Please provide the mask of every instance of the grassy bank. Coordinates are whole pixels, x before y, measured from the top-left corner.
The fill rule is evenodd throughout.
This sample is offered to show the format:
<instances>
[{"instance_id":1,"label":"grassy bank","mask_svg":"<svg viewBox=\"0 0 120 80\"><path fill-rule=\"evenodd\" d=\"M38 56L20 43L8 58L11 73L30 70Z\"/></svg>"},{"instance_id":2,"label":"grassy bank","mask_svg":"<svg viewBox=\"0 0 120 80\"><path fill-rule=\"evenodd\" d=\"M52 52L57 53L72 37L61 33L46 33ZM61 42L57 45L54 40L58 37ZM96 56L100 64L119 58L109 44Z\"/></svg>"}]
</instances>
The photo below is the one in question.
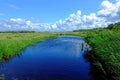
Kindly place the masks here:
<instances>
[{"instance_id":1,"label":"grassy bank","mask_svg":"<svg viewBox=\"0 0 120 80\"><path fill-rule=\"evenodd\" d=\"M92 68L91 66L92 72L96 72L94 73L98 75L95 75L96 80L100 79L101 80L101 79L104 80L120 80L120 29L119 31L109 30L103 29L105 30L94 30L91 32L89 34L86 38L86 39L88 42L92 47L92 51L90 51L90 52L86 54L86 58L91 62Z\"/></svg>"},{"instance_id":2,"label":"grassy bank","mask_svg":"<svg viewBox=\"0 0 120 80\"><path fill-rule=\"evenodd\" d=\"M49 33L45 32L47 33L42 33L28 32L29 33L25 32L9 32L5 33L0 33L0 61L6 60L13 56L17 54L23 49L29 45L32 45L38 42L46 39L51 38L57 37L57 34L55 33Z\"/></svg>"},{"instance_id":3,"label":"grassy bank","mask_svg":"<svg viewBox=\"0 0 120 80\"><path fill-rule=\"evenodd\" d=\"M85 39L92 47L92 51L89 52L85 54L85 58L91 63L91 72L90 72L93 76L95 80L120 80L120 23L115 23L117 24L112 24L107 27L109 28L99 29L94 29L86 31L74 31L78 33L79 33L79 32L83 34L76 34L81 36L82 35Z\"/></svg>"}]
</instances>

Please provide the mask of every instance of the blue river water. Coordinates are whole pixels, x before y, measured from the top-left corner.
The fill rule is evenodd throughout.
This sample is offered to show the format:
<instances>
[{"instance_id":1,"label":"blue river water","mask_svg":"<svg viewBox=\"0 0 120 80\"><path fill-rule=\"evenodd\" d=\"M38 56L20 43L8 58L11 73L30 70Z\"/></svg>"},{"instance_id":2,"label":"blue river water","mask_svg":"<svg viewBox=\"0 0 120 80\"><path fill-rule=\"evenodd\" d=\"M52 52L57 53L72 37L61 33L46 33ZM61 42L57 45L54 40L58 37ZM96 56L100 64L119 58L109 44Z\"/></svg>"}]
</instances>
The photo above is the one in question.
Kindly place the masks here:
<instances>
[{"instance_id":1,"label":"blue river water","mask_svg":"<svg viewBox=\"0 0 120 80\"><path fill-rule=\"evenodd\" d=\"M85 51L89 49L87 46L87 45L82 38L73 36L62 36L55 39L51 39L40 42L32 46L30 46L26 48L22 51L21 52L19 56L15 56L15 57L6 62L3 62L0 66L0 75L2 75L1 79L0 80L2 80L2 76L3 78L3 80L91 80L91 76L90 78L89 73L90 64L84 59L83 55Z\"/></svg>"}]
</instances>

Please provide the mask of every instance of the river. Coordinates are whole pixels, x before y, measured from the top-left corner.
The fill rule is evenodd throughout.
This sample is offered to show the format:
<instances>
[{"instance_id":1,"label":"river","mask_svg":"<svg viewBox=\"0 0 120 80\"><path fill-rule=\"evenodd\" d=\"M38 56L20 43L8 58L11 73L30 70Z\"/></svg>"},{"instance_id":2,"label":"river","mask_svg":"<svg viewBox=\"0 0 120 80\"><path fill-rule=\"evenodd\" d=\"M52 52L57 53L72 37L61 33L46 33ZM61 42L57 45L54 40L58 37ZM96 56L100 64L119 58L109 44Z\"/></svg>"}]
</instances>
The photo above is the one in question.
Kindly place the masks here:
<instances>
[{"instance_id":1,"label":"river","mask_svg":"<svg viewBox=\"0 0 120 80\"><path fill-rule=\"evenodd\" d=\"M87 46L87 45L82 38L73 36L61 36L55 39L51 39L40 42L32 46L30 46L21 51L19 56L15 56L15 57L6 62L3 62L0 66L0 80L4 79L2 80L91 80L91 77L89 76L90 64L84 59L83 55L86 50L90 50L89 49Z\"/></svg>"}]
</instances>

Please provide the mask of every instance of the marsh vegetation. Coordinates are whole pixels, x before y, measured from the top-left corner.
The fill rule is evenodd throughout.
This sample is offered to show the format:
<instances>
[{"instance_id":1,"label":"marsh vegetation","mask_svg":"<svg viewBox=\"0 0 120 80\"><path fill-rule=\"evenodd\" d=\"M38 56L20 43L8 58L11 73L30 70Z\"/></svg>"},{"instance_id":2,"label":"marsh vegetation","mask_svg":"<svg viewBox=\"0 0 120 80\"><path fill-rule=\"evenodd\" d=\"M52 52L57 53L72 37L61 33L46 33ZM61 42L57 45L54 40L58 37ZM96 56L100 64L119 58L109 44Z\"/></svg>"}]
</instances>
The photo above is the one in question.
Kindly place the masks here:
<instances>
[{"instance_id":1,"label":"marsh vegetation","mask_svg":"<svg viewBox=\"0 0 120 80\"><path fill-rule=\"evenodd\" d=\"M87 60L91 63L91 74L93 74L94 79L97 80L120 80L120 23L116 23L114 24L110 24L107 28L95 29L90 30L86 31L83 31L79 30L74 32L80 32L85 35L83 35L85 39L88 43L89 44L91 45L92 49L92 50L84 55Z\"/></svg>"}]
</instances>

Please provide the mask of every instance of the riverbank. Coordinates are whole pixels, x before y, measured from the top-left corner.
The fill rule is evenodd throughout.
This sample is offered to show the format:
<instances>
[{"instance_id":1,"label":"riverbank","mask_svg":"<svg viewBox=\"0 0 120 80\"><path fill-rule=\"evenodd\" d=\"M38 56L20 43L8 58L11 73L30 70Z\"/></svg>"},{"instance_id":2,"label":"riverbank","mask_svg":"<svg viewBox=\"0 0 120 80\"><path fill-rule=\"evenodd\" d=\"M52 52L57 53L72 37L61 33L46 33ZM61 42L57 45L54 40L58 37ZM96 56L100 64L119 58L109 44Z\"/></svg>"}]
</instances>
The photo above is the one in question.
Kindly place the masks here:
<instances>
[{"instance_id":1,"label":"riverbank","mask_svg":"<svg viewBox=\"0 0 120 80\"><path fill-rule=\"evenodd\" d=\"M119 64L120 58L119 60L120 54L120 33L119 31L103 30L101 31L97 31L97 34L95 30L95 32L91 32L89 36L85 38L87 39L86 40L92 47L92 51L88 52L85 56L90 62L92 66L91 67L91 73L96 74L98 74L94 76L96 76L96 80L100 79L101 80L101 79L104 80L120 80L120 62Z\"/></svg>"},{"instance_id":2,"label":"riverbank","mask_svg":"<svg viewBox=\"0 0 120 80\"><path fill-rule=\"evenodd\" d=\"M91 63L91 69L90 74L92 74L94 79L97 80L120 80L120 23L116 23L116 24L109 25L108 28L100 29L95 29L87 31L74 31L77 32L84 32L81 34L86 34L82 37L84 37L88 44L90 44L92 48L92 51L89 52L84 55L87 60Z\"/></svg>"},{"instance_id":3,"label":"riverbank","mask_svg":"<svg viewBox=\"0 0 120 80\"><path fill-rule=\"evenodd\" d=\"M46 32L42 33L32 32L7 32L5 33L0 33L0 62L5 61L3 60L7 60L15 55L19 54L20 51L26 47L30 45L32 45L40 41L42 41L46 39L53 38L57 37L59 35L55 33L50 33Z\"/></svg>"}]
</instances>

